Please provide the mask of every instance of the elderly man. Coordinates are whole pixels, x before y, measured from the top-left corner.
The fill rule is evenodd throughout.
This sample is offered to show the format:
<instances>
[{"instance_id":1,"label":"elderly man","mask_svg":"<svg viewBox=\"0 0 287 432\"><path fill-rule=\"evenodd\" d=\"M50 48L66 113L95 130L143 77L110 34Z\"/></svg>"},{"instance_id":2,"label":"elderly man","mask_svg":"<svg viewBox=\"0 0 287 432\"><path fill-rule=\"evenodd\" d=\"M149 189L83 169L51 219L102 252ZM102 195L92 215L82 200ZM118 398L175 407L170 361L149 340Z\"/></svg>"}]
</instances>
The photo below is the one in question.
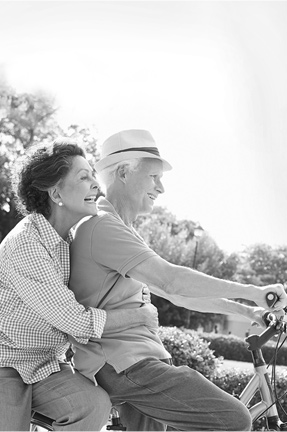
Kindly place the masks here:
<instances>
[{"instance_id":1,"label":"elderly man","mask_svg":"<svg viewBox=\"0 0 287 432\"><path fill-rule=\"evenodd\" d=\"M99 214L81 224L77 231L71 250L71 269L70 287L74 292L78 301L86 306L101 307L105 309L134 308L141 304L143 290L147 285L151 292L163 297L180 306L199 311L241 315L261 323L263 308L267 308L266 295L270 292L276 294L278 310L286 305L286 295L281 285L259 287L221 280L187 268L171 264L160 257L148 247L132 226L138 215L151 212L157 196L164 192L162 177L164 171L171 169L170 164L161 157L151 133L143 130L128 130L117 133L106 140L103 145L101 158L96 167L100 179L105 187L106 197L99 200ZM163 346L155 330L142 326L124 331L104 332L101 339L92 339L86 346L76 343L75 364L79 371L92 380L96 380L109 394L114 405L118 407L122 421L129 431L165 430L167 425L180 430L251 430L251 421L248 411L241 402L219 389L200 374L186 366L176 367L171 364L170 356ZM228 299L243 298L254 301L259 307L250 307Z\"/></svg>"}]
</instances>

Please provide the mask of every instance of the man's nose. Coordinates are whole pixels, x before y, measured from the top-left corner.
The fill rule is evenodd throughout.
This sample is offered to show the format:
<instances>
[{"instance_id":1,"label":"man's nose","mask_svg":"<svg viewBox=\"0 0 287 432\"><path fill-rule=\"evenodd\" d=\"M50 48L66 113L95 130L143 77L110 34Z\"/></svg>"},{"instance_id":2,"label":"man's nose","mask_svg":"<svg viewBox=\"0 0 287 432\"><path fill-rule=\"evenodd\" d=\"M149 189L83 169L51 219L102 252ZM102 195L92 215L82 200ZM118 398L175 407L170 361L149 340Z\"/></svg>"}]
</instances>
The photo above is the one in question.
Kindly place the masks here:
<instances>
[{"instance_id":1,"label":"man's nose","mask_svg":"<svg viewBox=\"0 0 287 432\"><path fill-rule=\"evenodd\" d=\"M164 193L165 190L163 185L161 181L159 180L157 183L156 188L159 193Z\"/></svg>"}]
</instances>

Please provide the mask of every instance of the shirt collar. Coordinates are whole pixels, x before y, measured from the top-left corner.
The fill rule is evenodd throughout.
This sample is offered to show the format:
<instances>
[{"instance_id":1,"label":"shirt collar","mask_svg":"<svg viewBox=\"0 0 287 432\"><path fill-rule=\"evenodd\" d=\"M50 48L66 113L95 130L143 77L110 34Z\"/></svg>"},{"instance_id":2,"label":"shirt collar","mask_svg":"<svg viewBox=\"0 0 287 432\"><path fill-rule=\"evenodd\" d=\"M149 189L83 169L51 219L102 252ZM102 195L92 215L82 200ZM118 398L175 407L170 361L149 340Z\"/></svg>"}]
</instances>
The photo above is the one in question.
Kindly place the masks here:
<instances>
[{"instance_id":1,"label":"shirt collar","mask_svg":"<svg viewBox=\"0 0 287 432\"><path fill-rule=\"evenodd\" d=\"M127 226L122 219L113 206L110 201L103 197L100 197L97 202L98 207L99 211L103 211L104 212L113 214L117 219L121 221L121 223L125 225L131 232L143 241L145 241L143 239L134 228L133 226Z\"/></svg>"},{"instance_id":2,"label":"shirt collar","mask_svg":"<svg viewBox=\"0 0 287 432\"><path fill-rule=\"evenodd\" d=\"M104 197L100 197L97 202L98 208L101 212L102 211L114 214L115 216L119 217L119 216L113 205L105 198Z\"/></svg>"},{"instance_id":3,"label":"shirt collar","mask_svg":"<svg viewBox=\"0 0 287 432\"><path fill-rule=\"evenodd\" d=\"M48 220L41 214L37 213L33 213L31 216L31 221L38 231L40 236L48 248L53 249L60 243L63 242L68 244L68 245L72 242L73 238L71 230L70 230L66 240L63 239L52 226Z\"/></svg>"}]
</instances>

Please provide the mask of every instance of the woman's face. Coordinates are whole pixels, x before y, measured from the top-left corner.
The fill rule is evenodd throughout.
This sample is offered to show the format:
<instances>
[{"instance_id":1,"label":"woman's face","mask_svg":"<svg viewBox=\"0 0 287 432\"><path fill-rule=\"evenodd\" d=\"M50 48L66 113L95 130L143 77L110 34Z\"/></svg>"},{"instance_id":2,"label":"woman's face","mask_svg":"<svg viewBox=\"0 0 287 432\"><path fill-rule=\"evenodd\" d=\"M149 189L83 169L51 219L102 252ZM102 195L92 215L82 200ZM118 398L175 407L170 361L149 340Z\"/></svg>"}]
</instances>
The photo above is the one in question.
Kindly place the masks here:
<instances>
[{"instance_id":1,"label":"woman's face","mask_svg":"<svg viewBox=\"0 0 287 432\"><path fill-rule=\"evenodd\" d=\"M98 197L99 189L99 185L93 174L92 168L84 157L80 156L75 156L73 160L72 168L63 180L58 186L58 191L60 199L63 204L61 208L68 220L72 220L77 222L84 217L97 214L97 207L96 200Z\"/></svg>"}]
</instances>

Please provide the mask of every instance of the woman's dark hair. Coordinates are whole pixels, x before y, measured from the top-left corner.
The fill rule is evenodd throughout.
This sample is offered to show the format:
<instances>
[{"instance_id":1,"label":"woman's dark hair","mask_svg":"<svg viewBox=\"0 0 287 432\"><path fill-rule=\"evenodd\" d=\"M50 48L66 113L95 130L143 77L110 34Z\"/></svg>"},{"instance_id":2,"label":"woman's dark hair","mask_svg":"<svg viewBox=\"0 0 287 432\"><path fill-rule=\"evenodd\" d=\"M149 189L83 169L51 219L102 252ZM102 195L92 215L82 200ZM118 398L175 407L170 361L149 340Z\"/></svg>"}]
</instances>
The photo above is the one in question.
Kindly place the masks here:
<instances>
[{"instance_id":1,"label":"woman's dark hair","mask_svg":"<svg viewBox=\"0 0 287 432\"><path fill-rule=\"evenodd\" d=\"M17 210L24 215L32 213L40 213L47 217L50 215L51 209L49 202L49 195L47 191L61 180L63 180L71 169L74 157L79 156L85 157L85 153L84 149L80 147L78 143L68 138L62 138L55 140L52 144L37 145L30 147L24 158L20 162L16 162L14 172L12 175L12 186L14 191Z\"/></svg>"}]
</instances>

